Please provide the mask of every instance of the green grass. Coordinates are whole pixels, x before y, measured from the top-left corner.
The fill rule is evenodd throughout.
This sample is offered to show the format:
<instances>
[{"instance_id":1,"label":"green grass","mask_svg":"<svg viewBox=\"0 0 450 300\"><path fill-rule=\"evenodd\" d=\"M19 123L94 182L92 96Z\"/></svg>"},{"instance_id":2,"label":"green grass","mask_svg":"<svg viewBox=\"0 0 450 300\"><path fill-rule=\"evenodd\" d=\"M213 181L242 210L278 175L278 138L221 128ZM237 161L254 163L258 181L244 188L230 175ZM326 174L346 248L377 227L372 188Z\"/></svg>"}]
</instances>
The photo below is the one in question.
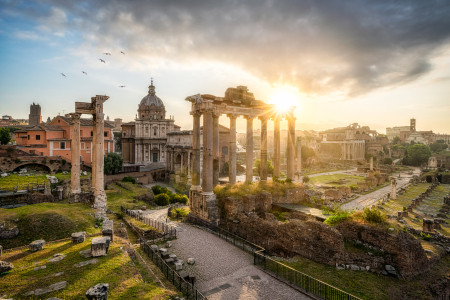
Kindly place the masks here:
<instances>
[{"instance_id":1,"label":"green grass","mask_svg":"<svg viewBox=\"0 0 450 300\"><path fill-rule=\"evenodd\" d=\"M332 169L328 169L310 170L306 170L302 173L304 177L306 175L311 175L323 173L339 171L345 171L348 169L341 169L336 168Z\"/></svg>"},{"instance_id":2,"label":"green grass","mask_svg":"<svg viewBox=\"0 0 450 300\"><path fill-rule=\"evenodd\" d=\"M335 174L331 175L323 175L314 177L310 177L310 179L309 183L315 185L324 184L332 186L348 186L355 185L358 183L364 183L364 177L350 175L340 174ZM342 183L338 183L338 181L342 181Z\"/></svg>"},{"instance_id":3,"label":"green grass","mask_svg":"<svg viewBox=\"0 0 450 300\"><path fill-rule=\"evenodd\" d=\"M30 183L31 184L37 184L35 183L43 184L47 182L47 179L45 175L20 176L17 174L11 174L10 176L4 177L0 177L0 188L10 189L18 185L19 185L19 189L26 188L26 185Z\"/></svg>"},{"instance_id":4,"label":"green grass","mask_svg":"<svg viewBox=\"0 0 450 300\"><path fill-rule=\"evenodd\" d=\"M107 204L109 209L114 212L119 212L121 205L125 206L129 208L133 206L139 207L145 205L150 208L149 203L139 200L135 203L133 203L134 198L132 197L150 193L149 189L135 184L121 182L133 191L130 191L115 184L113 184L109 187L113 189L106 190L107 198Z\"/></svg>"},{"instance_id":5,"label":"green grass","mask_svg":"<svg viewBox=\"0 0 450 300\"><path fill-rule=\"evenodd\" d=\"M256 183L248 183L250 182L243 183L220 185L216 186L213 191L217 196L220 199L227 197L242 197L246 195L255 195L260 193L264 191L270 193L274 195L284 196L287 190L303 186L297 183L285 183L270 181L260 181Z\"/></svg>"},{"instance_id":6,"label":"green grass","mask_svg":"<svg viewBox=\"0 0 450 300\"><path fill-rule=\"evenodd\" d=\"M8 298L21 299L45 299L53 297L64 299L86 299L85 292L91 287L99 283L109 283L108 299L166 299L175 293L159 287L138 260L131 260L129 255L123 251L126 247L126 241L116 238L110 246L107 256L96 258L100 261L95 264L90 264L83 267L75 267L74 264L91 259L83 257L79 252L90 248L90 239L80 244L74 244L70 241L67 241L46 245L44 250L32 253L27 250L21 250L5 254L1 259L14 263L14 268L11 273L1 276L0 295L8 294ZM38 288L43 288L60 281L68 281L65 289L38 296L31 296L27 297L22 294ZM47 260L57 253L68 255L63 260L55 263L48 263ZM46 264L47 268L35 272L32 268ZM64 271L63 275L54 278L53 274Z\"/></svg>"},{"instance_id":7,"label":"green grass","mask_svg":"<svg viewBox=\"0 0 450 300\"><path fill-rule=\"evenodd\" d=\"M300 256L296 256L293 262L292 258L288 261L282 259L281 262L299 271L365 300L411 299L433 299L428 287L438 279L449 275L450 256L447 255L442 258L431 270L415 277L411 281L397 279L390 277L380 276L374 273L365 271L338 270L333 266L329 266L321 264ZM351 247L356 252L359 250L346 244L346 247Z\"/></svg>"},{"instance_id":8,"label":"green grass","mask_svg":"<svg viewBox=\"0 0 450 300\"><path fill-rule=\"evenodd\" d=\"M68 174L58 173L54 175L59 180L71 180L71 172L68 172ZM81 175L80 178L87 178L91 176L91 173L88 172L87 175Z\"/></svg>"}]
</instances>

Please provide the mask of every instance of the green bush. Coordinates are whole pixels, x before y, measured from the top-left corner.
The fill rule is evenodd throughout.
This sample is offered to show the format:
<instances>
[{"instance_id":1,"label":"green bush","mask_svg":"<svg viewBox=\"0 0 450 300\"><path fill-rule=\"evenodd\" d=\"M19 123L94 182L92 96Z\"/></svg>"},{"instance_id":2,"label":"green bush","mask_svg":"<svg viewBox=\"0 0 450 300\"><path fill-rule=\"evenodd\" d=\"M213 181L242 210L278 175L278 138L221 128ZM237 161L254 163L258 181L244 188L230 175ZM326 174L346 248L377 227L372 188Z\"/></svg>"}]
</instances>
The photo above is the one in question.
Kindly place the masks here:
<instances>
[{"instance_id":1,"label":"green bush","mask_svg":"<svg viewBox=\"0 0 450 300\"><path fill-rule=\"evenodd\" d=\"M305 175L304 177L303 175L303 183L308 183L310 180L309 176Z\"/></svg>"},{"instance_id":2,"label":"green bush","mask_svg":"<svg viewBox=\"0 0 450 300\"><path fill-rule=\"evenodd\" d=\"M178 216L184 217L188 215L189 214L189 210L185 208L176 208L178 209L174 209L173 212Z\"/></svg>"},{"instance_id":3,"label":"green bush","mask_svg":"<svg viewBox=\"0 0 450 300\"><path fill-rule=\"evenodd\" d=\"M121 211L116 214L118 218L119 219L123 219L125 216L124 212Z\"/></svg>"},{"instance_id":4,"label":"green bush","mask_svg":"<svg viewBox=\"0 0 450 300\"><path fill-rule=\"evenodd\" d=\"M136 180L132 177L131 176L127 176L123 178L122 181L123 182L129 182L135 184L136 184Z\"/></svg>"},{"instance_id":5,"label":"green bush","mask_svg":"<svg viewBox=\"0 0 450 300\"><path fill-rule=\"evenodd\" d=\"M432 236L429 234L427 234L423 232L421 232L420 236L426 241L428 241L432 239Z\"/></svg>"},{"instance_id":6,"label":"green bush","mask_svg":"<svg viewBox=\"0 0 450 300\"><path fill-rule=\"evenodd\" d=\"M189 198L185 195L179 195L181 196L179 201L177 202L184 204L188 204Z\"/></svg>"},{"instance_id":7,"label":"green bush","mask_svg":"<svg viewBox=\"0 0 450 300\"><path fill-rule=\"evenodd\" d=\"M173 193L166 187L162 187L161 189L161 193L168 194L169 195Z\"/></svg>"},{"instance_id":8,"label":"green bush","mask_svg":"<svg viewBox=\"0 0 450 300\"><path fill-rule=\"evenodd\" d=\"M169 204L170 203L170 199L169 195L165 194L159 194L154 197L154 201L157 205L161 206L165 206Z\"/></svg>"},{"instance_id":9,"label":"green bush","mask_svg":"<svg viewBox=\"0 0 450 300\"><path fill-rule=\"evenodd\" d=\"M151 188L155 196L161 194L161 187L162 186L156 185Z\"/></svg>"},{"instance_id":10,"label":"green bush","mask_svg":"<svg viewBox=\"0 0 450 300\"><path fill-rule=\"evenodd\" d=\"M363 213L362 215L365 221L376 223L381 223L385 221L387 217L386 216L386 215L377 208L373 208L373 209L366 207L363 209Z\"/></svg>"},{"instance_id":11,"label":"green bush","mask_svg":"<svg viewBox=\"0 0 450 300\"><path fill-rule=\"evenodd\" d=\"M337 209L333 212L329 211L332 213L332 216L328 217L324 222L326 224L331 225L329 226L334 226L343 221L344 221L349 218L352 213L348 211L340 209Z\"/></svg>"},{"instance_id":12,"label":"green bush","mask_svg":"<svg viewBox=\"0 0 450 300\"><path fill-rule=\"evenodd\" d=\"M275 215L277 219L278 220L283 222L287 221L286 220L284 216L284 213L282 212L275 211L269 210L269 212Z\"/></svg>"},{"instance_id":13,"label":"green bush","mask_svg":"<svg viewBox=\"0 0 450 300\"><path fill-rule=\"evenodd\" d=\"M169 194L170 199L170 203L175 203L179 202L180 199L181 201L181 195L177 194L173 194L173 192L170 196Z\"/></svg>"}]
</instances>

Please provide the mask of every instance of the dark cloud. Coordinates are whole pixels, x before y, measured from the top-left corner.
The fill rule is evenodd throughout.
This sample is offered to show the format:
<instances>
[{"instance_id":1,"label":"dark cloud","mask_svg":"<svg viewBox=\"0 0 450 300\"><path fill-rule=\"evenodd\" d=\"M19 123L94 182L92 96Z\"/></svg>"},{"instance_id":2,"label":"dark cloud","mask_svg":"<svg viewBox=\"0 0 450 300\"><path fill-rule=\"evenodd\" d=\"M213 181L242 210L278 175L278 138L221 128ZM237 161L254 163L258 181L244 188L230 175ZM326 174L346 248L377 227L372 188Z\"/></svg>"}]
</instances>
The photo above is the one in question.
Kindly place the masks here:
<instances>
[{"instance_id":1,"label":"dark cloud","mask_svg":"<svg viewBox=\"0 0 450 300\"><path fill-rule=\"evenodd\" d=\"M297 87L303 92L320 95L335 95L346 98L358 96L379 88L407 83L429 72L432 68L430 62L439 48L449 42L450 30L450 2L437 0L393 1L354 0L266 1L260 0L238 1L183 0L175 1L117 1L103 0L84 2L49 0L37 3L50 8L36 11L33 5L29 6L30 15L40 18L51 15L51 7L56 7L65 12L68 18L68 27L91 36L89 42L99 47L119 47L137 56L169 59L179 62L201 60L217 61L237 66L271 83L286 83Z\"/></svg>"}]
</instances>

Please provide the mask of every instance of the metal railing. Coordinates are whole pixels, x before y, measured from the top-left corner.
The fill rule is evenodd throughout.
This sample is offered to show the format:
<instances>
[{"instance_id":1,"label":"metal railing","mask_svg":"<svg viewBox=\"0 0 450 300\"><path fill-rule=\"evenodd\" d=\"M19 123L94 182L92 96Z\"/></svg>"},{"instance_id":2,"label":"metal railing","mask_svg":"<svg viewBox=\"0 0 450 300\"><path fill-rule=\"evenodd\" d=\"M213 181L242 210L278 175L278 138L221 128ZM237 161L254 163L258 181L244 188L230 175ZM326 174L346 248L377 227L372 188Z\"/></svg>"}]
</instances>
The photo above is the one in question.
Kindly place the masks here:
<instances>
[{"instance_id":1,"label":"metal railing","mask_svg":"<svg viewBox=\"0 0 450 300\"><path fill-rule=\"evenodd\" d=\"M204 220L190 214L185 218L185 222L203 227L208 231L224 239L247 252L252 253L254 260L254 265L258 265L275 276L279 277L288 282L301 288L306 291L326 300L361 300L361 299L337 288L330 285L274 260L265 254L265 249L248 241L245 239L238 236Z\"/></svg>"},{"instance_id":2,"label":"metal railing","mask_svg":"<svg viewBox=\"0 0 450 300\"><path fill-rule=\"evenodd\" d=\"M184 294L187 299L192 300L202 300L207 298L196 289L192 283L188 282L183 278L165 262L158 252L153 251L153 250L148 243L141 239L140 240L140 246L146 254L152 261L162 272L167 279L180 291Z\"/></svg>"}]
</instances>

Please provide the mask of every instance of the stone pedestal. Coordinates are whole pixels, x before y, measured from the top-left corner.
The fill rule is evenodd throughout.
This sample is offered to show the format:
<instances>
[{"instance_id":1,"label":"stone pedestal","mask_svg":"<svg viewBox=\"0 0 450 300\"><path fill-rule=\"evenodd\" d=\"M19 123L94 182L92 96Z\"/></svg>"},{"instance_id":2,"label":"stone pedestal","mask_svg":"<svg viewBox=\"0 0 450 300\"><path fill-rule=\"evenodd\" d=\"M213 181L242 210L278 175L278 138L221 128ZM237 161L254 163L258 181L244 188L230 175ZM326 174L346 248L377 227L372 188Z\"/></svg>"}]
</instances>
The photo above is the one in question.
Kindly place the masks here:
<instances>
[{"instance_id":1,"label":"stone pedestal","mask_svg":"<svg viewBox=\"0 0 450 300\"><path fill-rule=\"evenodd\" d=\"M91 255L92 257L105 256L107 255L109 249L110 239L109 237L96 237L91 240Z\"/></svg>"},{"instance_id":2,"label":"stone pedestal","mask_svg":"<svg viewBox=\"0 0 450 300\"><path fill-rule=\"evenodd\" d=\"M110 237L111 243L113 240L113 221L111 220L107 220L109 221L104 221L102 225L102 236L106 237Z\"/></svg>"},{"instance_id":3,"label":"stone pedestal","mask_svg":"<svg viewBox=\"0 0 450 300\"><path fill-rule=\"evenodd\" d=\"M43 249L46 243L45 240L36 240L29 244L29 249L32 253L33 252L39 251Z\"/></svg>"},{"instance_id":4,"label":"stone pedestal","mask_svg":"<svg viewBox=\"0 0 450 300\"><path fill-rule=\"evenodd\" d=\"M81 243L85 241L86 232L82 231L84 232L80 232L72 233L71 238L72 236L72 242L75 243Z\"/></svg>"},{"instance_id":5,"label":"stone pedestal","mask_svg":"<svg viewBox=\"0 0 450 300\"><path fill-rule=\"evenodd\" d=\"M107 300L109 285L110 284L97 284L96 286L89 288L85 295L86 295L87 299L92 300Z\"/></svg>"},{"instance_id":6,"label":"stone pedestal","mask_svg":"<svg viewBox=\"0 0 450 300\"><path fill-rule=\"evenodd\" d=\"M433 232L434 228L434 220L430 219L425 219L424 217L423 222L423 231L428 232Z\"/></svg>"}]
</instances>

